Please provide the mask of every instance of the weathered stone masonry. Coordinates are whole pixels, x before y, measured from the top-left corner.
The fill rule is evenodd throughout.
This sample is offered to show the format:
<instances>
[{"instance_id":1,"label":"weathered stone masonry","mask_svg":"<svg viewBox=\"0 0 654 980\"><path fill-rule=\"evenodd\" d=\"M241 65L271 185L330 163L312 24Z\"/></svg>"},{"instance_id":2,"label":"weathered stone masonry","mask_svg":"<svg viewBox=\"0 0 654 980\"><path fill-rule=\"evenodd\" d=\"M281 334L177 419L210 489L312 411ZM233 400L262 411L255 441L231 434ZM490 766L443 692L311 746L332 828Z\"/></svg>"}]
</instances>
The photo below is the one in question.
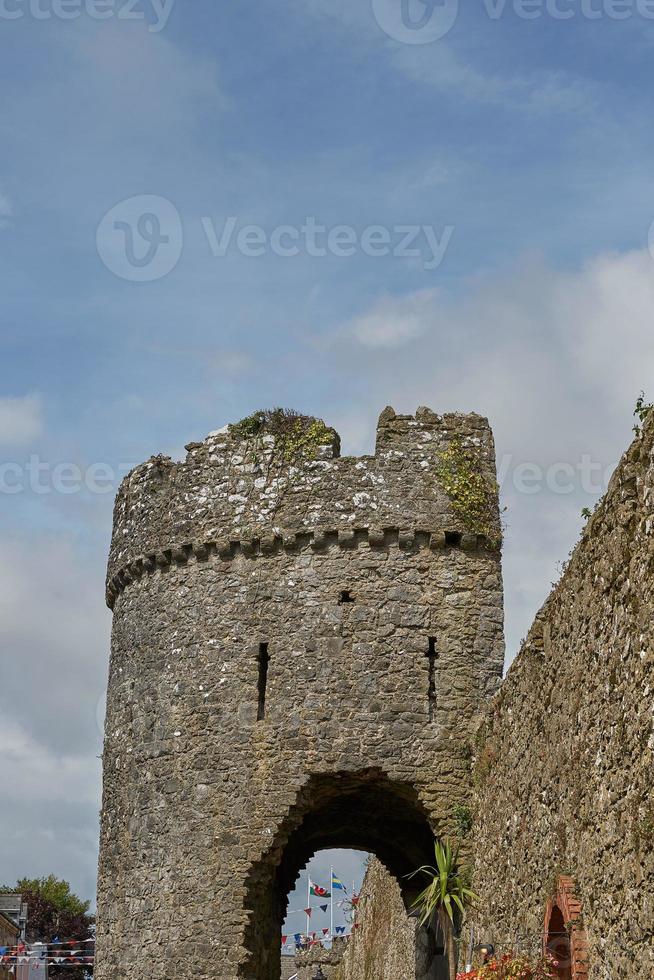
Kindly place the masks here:
<instances>
[{"instance_id":1,"label":"weathered stone masonry","mask_svg":"<svg viewBox=\"0 0 654 980\"><path fill-rule=\"evenodd\" d=\"M563 916L578 949L572 975L600 980L643 980L654 976L654 653L651 630L654 611L654 417L649 420L619 464L606 495L588 523L561 580L545 604L488 713L477 744L476 889L482 896L484 938L509 947L516 939L537 944L543 930L545 909L556 900L556 892L575 890L575 901L558 901L575 907ZM590 948L584 953L582 929Z\"/></svg>"},{"instance_id":2,"label":"weathered stone masonry","mask_svg":"<svg viewBox=\"0 0 654 980\"><path fill-rule=\"evenodd\" d=\"M377 859L373 859L369 864L361 891L357 919L358 927L348 942L341 964L335 971L334 980L412 980L427 969L426 959L430 951L424 947L424 932L417 928L417 916L406 917L399 886Z\"/></svg>"},{"instance_id":3,"label":"weathered stone masonry","mask_svg":"<svg viewBox=\"0 0 654 980\"><path fill-rule=\"evenodd\" d=\"M468 796L470 726L479 704L497 690L503 658L501 581L497 500L484 533L472 533L438 480L439 458L456 441L491 482L494 478L494 449L488 422L477 416L440 416L421 408L414 419L386 409L380 419L375 457L339 458L337 437L332 431L314 458L280 459L272 435L243 442L228 430L191 445L185 463L155 457L126 478L117 499L107 592L114 617L104 759L104 794L98 906L98 980L278 980L279 940L287 893L306 860L320 847L347 845L374 851L410 896L406 875L430 856L432 833L448 831L453 806ZM436 956L422 977L441 976Z\"/></svg>"}]
</instances>

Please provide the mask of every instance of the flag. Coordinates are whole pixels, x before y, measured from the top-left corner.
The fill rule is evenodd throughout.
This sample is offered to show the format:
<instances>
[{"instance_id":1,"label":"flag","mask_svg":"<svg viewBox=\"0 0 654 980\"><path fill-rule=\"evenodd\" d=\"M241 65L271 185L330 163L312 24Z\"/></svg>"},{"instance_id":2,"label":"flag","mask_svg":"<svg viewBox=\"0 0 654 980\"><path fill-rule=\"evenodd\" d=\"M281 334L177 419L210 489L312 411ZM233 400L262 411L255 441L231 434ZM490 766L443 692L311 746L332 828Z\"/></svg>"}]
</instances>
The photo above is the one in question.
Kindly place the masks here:
<instances>
[{"instance_id":1,"label":"flag","mask_svg":"<svg viewBox=\"0 0 654 980\"><path fill-rule=\"evenodd\" d=\"M288 936L286 935L282 935L281 939L282 943L282 945L285 945L288 939Z\"/></svg>"},{"instance_id":2,"label":"flag","mask_svg":"<svg viewBox=\"0 0 654 980\"><path fill-rule=\"evenodd\" d=\"M337 934L344 934L345 932L345 926L336 926L335 930Z\"/></svg>"},{"instance_id":3,"label":"flag","mask_svg":"<svg viewBox=\"0 0 654 980\"><path fill-rule=\"evenodd\" d=\"M302 911L309 917L311 917L312 913L312 908L306 908Z\"/></svg>"},{"instance_id":4,"label":"flag","mask_svg":"<svg viewBox=\"0 0 654 980\"><path fill-rule=\"evenodd\" d=\"M294 934L294 939L297 945L302 943L302 934Z\"/></svg>"},{"instance_id":5,"label":"flag","mask_svg":"<svg viewBox=\"0 0 654 980\"><path fill-rule=\"evenodd\" d=\"M318 906L323 913L327 911L328 907L329 907L328 904Z\"/></svg>"},{"instance_id":6,"label":"flag","mask_svg":"<svg viewBox=\"0 0 654 980\"><path fill-rule=\"evenodd\" d=\"M323 935L327 936L329 932L329 930L328 928L324 928L322 929Z\"/></svg>"},{"instance_id":7,"label":"flag","mask_svg":"<svg viewBox=\"0 0 654 980\"><path fill-rule=\"evenodd\" d=\"M316 897L327 898L331 897L330 892L324 888L316 884L309 879L310 896L311 895Z\"/></svg>"},{"instance_id":8,"label":"flag","mask_svg":"<svg viewBox=\"0 0 654 980\"><path fill-rule=\"evenodd\" d=\"M332 871L331 881L331 885L332 891L337 890L346 891L345 887L338 877Z\"/></svg>"}]
</instances>

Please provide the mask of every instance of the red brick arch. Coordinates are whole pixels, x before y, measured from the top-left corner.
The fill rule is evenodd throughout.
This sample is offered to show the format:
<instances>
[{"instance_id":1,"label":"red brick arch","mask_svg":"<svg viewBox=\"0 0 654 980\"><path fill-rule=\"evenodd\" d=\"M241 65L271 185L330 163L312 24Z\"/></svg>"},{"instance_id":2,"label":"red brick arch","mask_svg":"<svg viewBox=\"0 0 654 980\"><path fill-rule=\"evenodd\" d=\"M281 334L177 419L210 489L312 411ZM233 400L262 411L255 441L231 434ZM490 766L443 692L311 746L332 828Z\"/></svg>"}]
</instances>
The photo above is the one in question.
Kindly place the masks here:
<instances>
[{"instance_id":1,"label":"red brick arch","mask_svg":"<svg viewBox=\"0 0 654 980\"><path fill-rule=\"evenodd\" d=\"M544 949L559 961L558 974L561 980L588 980L588 946L582 918L582 904L576 893L576 884L570 876L560 876L557 883L556 892L548 901L544 921Z\"/></svg>"}]
</instances>

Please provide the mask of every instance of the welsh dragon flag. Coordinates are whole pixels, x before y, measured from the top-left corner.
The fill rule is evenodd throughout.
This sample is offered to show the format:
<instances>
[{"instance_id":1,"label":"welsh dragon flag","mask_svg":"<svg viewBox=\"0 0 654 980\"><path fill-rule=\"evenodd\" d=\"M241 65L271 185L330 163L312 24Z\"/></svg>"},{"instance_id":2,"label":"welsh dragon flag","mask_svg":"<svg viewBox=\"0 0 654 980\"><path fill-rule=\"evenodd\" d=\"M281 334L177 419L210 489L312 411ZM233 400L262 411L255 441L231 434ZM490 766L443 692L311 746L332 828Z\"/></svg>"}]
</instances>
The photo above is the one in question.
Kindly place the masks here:
<instances>
[{"instance_id":1,"label":"welsh dragon flag","mask_svg":"<svg viewBox=\"0 0 654 980\"><path fill-rule=\"evenodd\" d=\"M327 898L331 897L331 893L324 888L316 884L309 879L309 887L310 895L313 896L323 898Z\"/></svg>"}]
</instances>

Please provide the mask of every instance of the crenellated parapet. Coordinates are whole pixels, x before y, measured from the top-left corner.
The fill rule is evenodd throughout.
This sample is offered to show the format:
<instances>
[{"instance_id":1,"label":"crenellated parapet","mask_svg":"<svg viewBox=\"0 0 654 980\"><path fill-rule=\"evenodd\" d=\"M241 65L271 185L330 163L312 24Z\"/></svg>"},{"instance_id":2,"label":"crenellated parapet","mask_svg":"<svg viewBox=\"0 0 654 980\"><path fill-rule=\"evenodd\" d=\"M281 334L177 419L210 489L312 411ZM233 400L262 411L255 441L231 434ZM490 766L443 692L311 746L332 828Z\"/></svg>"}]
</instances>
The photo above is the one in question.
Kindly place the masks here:
<instances>
[{"instance_id":1,"label":"crenellated parapet","mask_svg":"<svg viewBox=\"0 0 654 980\"><path fill-rule=\"evenodd\" d=\"M438 414L420 407L415 416L399 415L387 407L379 417L375 456L341 457L339 435L319 420L306 419L301 438L293 440L263 428L256 432L238 423L210 434L204 441L187 445L187 459L178 463L159 455L133 470L122 483L116 502L107 584L108 605L132 579L167 565L215 556L228 558L238 551L247 556L264 556L280 548L383 545L389 536L402 546L496 548L500 537L495 478L495 454L492 434L487 420L475 414ZM485 511L466 511L466 486L477 481Z\"/></svg>"}]
</instances>

